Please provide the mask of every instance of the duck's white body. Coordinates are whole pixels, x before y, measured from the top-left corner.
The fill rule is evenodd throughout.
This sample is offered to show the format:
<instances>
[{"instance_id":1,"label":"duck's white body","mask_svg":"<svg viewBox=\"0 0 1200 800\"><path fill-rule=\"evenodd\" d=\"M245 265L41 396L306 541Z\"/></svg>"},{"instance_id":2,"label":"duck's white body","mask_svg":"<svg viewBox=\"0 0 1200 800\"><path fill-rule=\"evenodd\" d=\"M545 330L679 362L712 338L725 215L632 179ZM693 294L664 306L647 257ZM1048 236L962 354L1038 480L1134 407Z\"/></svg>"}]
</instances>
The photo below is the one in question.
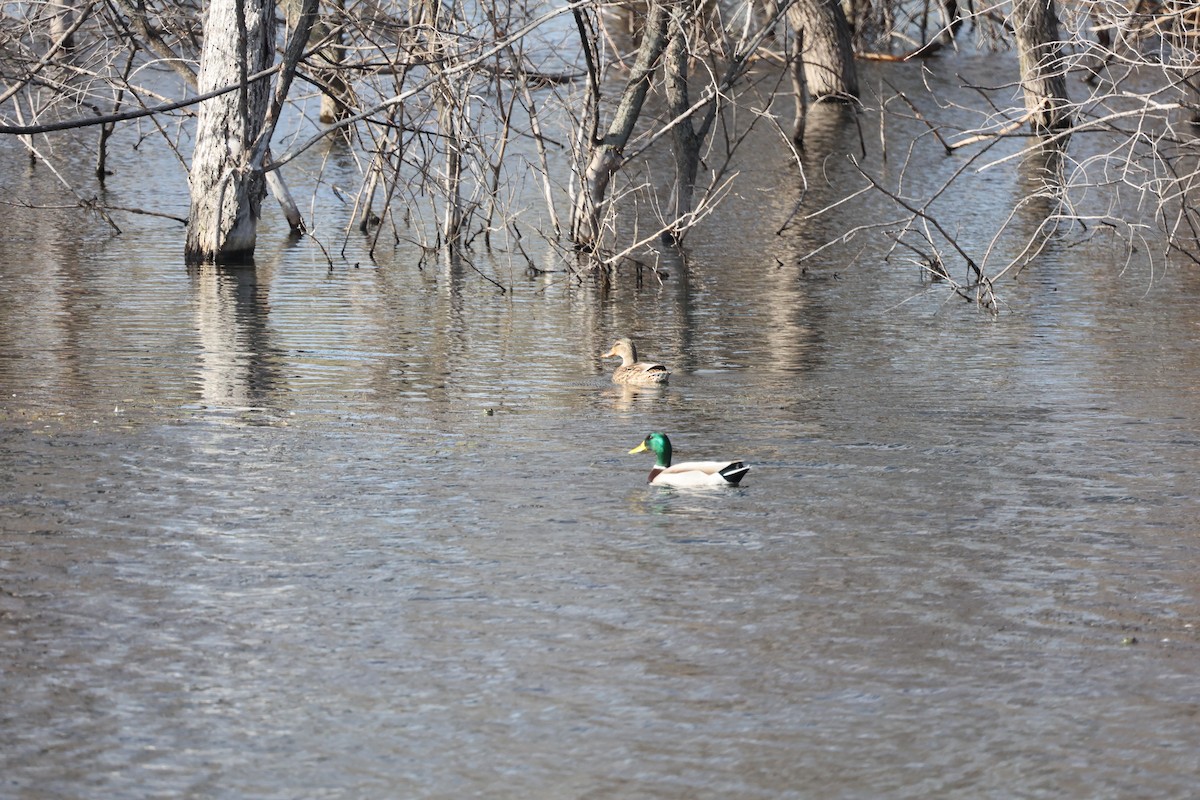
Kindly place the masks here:
<instances>
[{"instance_id":1,"label":"duck's white body","mask_svg":"<svg viewBox=\"0 0 1200 800\"><path fill-rule=\"evenodd\" d=\"M664 468L656 467L651 471L648 480L649 484L675 486L680 488L725 485L737 485L751 468L738 461L695 461L676 464Z\"/></svg>"}]
</instances>

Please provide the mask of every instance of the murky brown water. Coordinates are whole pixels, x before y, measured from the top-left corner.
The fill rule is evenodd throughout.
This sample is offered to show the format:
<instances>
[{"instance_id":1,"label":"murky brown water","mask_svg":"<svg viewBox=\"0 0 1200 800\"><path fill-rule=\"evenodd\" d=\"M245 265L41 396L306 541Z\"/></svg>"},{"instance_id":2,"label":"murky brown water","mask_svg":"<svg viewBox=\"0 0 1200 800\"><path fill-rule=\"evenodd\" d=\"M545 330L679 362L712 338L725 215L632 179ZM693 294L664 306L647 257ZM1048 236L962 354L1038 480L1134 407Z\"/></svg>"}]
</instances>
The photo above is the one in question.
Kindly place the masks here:
<instances>
[{"instance_id":1,"label":"murky brown water","mask_svg":"<svg viewBox=\"0 0 1200 800\"><path fill-rule=\"evenodd\" d=\"M503 295L469 269L352 258L330 270L309 244L278 248L276 226L257 272L185 271L180 232L156 221L128 220L125 236L8 208L0 245L0 795L11 797L1026 797L1190 797L1200 770L1200 476L1200 287L1195 269L1099 261L1096 248L1057 247L1004 291L1008 309L994 319L922 282L918 270L840 251L800 266L795 259L821 232L771 235L795 198L794 176L756 161L725 211L689 242L693 259L663 282L626 279L611 292L482 261L512 291ZM755 467L739 490L691 492L647 488L648 461L625 452L655 428L672 433L678 457L739 455ZM639 392L614 388L597 356L621 333L677 369L669 388ZM995 221L1020 187L1013 175L958 203L964 219ZM0 142L7 191L49 192L47 175L25 171L10 142ZM183 202L182 185L120 186L112 190L169 209ZM932 155L922 177L956 168Z\"/></svg>"}]
</instances>

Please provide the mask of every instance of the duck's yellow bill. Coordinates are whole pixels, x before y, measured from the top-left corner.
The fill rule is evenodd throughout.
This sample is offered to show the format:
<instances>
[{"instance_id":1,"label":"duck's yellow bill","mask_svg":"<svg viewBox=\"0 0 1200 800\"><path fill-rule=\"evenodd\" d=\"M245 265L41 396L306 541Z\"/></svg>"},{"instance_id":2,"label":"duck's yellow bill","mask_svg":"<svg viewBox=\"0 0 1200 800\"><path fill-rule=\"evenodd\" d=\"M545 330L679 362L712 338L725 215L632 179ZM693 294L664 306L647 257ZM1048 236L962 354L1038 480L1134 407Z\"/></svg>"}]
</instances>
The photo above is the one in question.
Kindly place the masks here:
<instances>
[{"instance_id":1,"label":"duck's yellow bill","mask_svg":"<svg viewBox=\"0 0 1200 800\"><path fill-rule=\"evenodd\" d=\"M629 451L630 454L634 454L647 451L649 449L646 447L645 440L637 446Z\"/></svg>"}]
</instances>

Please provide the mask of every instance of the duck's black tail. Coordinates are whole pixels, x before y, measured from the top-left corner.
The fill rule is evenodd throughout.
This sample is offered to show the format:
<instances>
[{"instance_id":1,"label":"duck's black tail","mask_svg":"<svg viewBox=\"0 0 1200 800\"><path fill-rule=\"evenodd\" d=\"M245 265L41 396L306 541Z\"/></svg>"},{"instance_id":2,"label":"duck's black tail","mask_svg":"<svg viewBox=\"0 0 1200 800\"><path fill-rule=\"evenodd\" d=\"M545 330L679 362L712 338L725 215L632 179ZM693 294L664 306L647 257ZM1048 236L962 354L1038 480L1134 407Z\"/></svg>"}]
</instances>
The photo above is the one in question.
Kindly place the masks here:
<instances>
[{"instance_id":1,"label":"duck's black tail","mask_svg":"<svg viewBox=\"0 0 1200 800\"><path fill-rule=\"evenodd\" d=\"M738 461L732 463L720 470L722 477L731 484L737 485L751 468L745 465L742 462Z\"/></svg>"}]
</instances>

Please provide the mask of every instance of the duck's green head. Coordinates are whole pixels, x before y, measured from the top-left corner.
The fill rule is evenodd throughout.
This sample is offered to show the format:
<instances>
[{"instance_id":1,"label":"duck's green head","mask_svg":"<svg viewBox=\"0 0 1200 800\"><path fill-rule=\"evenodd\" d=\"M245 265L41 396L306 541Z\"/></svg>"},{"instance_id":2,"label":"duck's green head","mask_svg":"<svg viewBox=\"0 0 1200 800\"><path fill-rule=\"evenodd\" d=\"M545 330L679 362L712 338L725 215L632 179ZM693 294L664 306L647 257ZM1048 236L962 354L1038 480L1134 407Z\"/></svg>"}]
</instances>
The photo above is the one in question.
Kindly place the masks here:
<instances>
[{"instance_id":1,"label":"duck's green head","mask_svg":"<svg viewBox=\"0 0 1200 800\"><path fill-rule=\"evenodd\" d=\"M665 434L658 432L650 433L637 447L628 452L632 454L649 451L654 452L657 457L656 465L665 468L671 466L672 447L669 439Z\"/></svg>"}]
</instances>

